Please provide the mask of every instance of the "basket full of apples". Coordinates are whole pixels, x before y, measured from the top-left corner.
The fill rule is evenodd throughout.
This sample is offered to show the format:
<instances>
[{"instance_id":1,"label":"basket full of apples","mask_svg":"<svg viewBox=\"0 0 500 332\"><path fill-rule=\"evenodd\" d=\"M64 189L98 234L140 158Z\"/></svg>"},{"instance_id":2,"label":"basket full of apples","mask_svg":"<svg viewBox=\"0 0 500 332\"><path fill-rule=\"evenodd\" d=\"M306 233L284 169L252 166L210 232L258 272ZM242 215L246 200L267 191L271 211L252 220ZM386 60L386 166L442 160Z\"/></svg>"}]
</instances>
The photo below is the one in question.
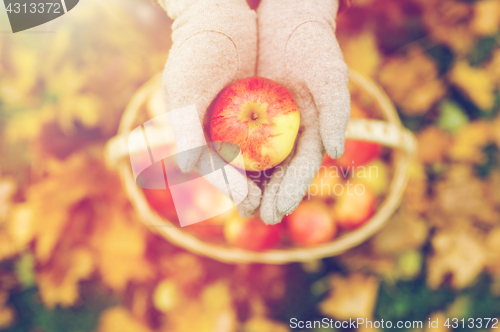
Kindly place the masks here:
<instances>
[{"instance_id":1,"label":"basket full of apples","mask_svg":"<svg viewBox=\"0 0 500 332\"><path fill-rule=\"evenodd\" d=\"M193 252L226 262L255 262L279 264L312 260L339 254L363 242L379 230L398 207L406 184L408 167L416 149L416 142L412 133L403 127L392 103L386 95L375 83L359 74L350 71L351 117L347 128L344 156L334 160L326 155L303 200L295 210L276 225L268 226L257 216L250 218L241 218L231 200L214 189L209 182L200 180L200 174L179 174L175 161L176 147L173 134L166 117L161 90L161 73L153 78L135 93L123 115L117 135L107 143L106 157L109 164L118 170L124 187L141 219L146 225L175 244ZM240 171L248 177L262 180L266 175L277 171L293 148L300 124L300 114L290 93L280 84L264 78L252 77L240 81L225 89L211 106L208 133L211 142L223 142L210 145L210 155L216 154L228 165ZM147 144L130 139L149 133ZM155 163L153 155L162 155L162 160ZM200 222L186 223L189 218Z\"/></svg>"}]
</instances>

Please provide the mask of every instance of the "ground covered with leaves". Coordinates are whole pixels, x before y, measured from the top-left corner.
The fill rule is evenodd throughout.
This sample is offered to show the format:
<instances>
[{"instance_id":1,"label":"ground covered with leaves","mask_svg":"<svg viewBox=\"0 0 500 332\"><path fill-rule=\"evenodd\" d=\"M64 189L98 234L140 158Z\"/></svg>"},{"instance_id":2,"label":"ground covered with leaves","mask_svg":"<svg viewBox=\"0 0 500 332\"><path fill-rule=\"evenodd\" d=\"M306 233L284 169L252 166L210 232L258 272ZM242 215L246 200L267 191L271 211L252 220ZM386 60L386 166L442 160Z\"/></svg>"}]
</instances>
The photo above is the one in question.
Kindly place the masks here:
<instances>
[{"instance_id":1,"label":"ground covered with leaves","mask_svg":"<svg viewBox=\"0 0 500 332\"><path fill-rule=\"evenodd\" d=\"M57 34L0 34L0 328L9 331L97 331L101 332L204 331L288 331L291 317L299 320L364 318L399 321L456 318L500 318L500 2L495 0L471 1L449 0L360 0L339 18L337 33L348 66L378 82L394 102L406 126L415 132L419 143L418 158L411 166L409 183L400 208L383 230L364 244L340 256L306 264L280 265L227 265L180 250L149 231L138 220L116 174L103 164L103 149L107 140L115 134L120 117L134 91L163 68L170 44L170 22L160 7L146 0L96 1L86 1L53 26Z\"/></svg>"}]
</instances>

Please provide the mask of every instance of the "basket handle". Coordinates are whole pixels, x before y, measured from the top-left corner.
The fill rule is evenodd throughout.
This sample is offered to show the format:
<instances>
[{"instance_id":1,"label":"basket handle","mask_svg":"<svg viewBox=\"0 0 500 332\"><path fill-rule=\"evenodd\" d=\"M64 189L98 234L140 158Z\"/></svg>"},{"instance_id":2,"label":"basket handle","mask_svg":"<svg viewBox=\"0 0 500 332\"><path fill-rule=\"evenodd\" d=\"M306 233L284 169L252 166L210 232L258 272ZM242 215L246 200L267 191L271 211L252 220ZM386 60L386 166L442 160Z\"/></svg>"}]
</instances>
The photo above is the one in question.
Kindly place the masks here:
<instances>
[{"instance_id":1,"label":"basket handle","mask_svg":"<svg viewBox=\"0 0 500 332\"><path fill-rule=\"evenodd\" d=\"M397 148L402 150L409 155L413 155L416 150L416 140L413 134L407 129L399 125L379 120L365 119L351 119L348 124L346 131L346 139L351 139L375 142L388 147ZM122 158L129 156L128 143L128 134L122 134L114 137L107 142L105 150L106 163L114 169ZM157 131L159 134L154 136L163 140L157 140L155 144L166 145L175 143L174 137L169 127L167 136L164 132L159 135L160 131L165 131L165 128L153 127L151 131Z\"/></svg>"},{"instance_id":2,"label":"basket handle","mask_svg":"<svg viewBox=\"0 0 500 332\"><path fill-rule=\"evenodd\" d=\"M385 146L400 149L409 155L412 155L416 152L417 144L414 134L409 130L400 125L380 120L366 119L353 119L349 121L346 131L346 139L358 140L374 142Z\"/></svg>"}]
</instances>

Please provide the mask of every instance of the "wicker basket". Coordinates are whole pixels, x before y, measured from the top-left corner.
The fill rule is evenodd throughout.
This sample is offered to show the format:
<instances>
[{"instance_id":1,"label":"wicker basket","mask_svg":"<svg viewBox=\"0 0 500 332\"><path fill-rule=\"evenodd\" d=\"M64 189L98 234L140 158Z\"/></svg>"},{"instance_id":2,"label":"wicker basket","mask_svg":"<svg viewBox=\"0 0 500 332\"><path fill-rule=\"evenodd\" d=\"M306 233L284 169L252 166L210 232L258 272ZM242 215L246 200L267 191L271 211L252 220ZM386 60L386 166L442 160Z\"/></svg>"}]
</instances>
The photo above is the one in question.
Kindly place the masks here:
<instances>
[{"instance_id":1,"label":"wicker basket","mask_svg":"<svg viewBox=\"0 0 500 332\"><path fill-rule=\"evenodd\" d=\"M393 178L388 192L375 214L362 227L342 235L331 242L313 247L272 250L261 252L255 252L218 244L206 242L190 234L161 217L149 206L142 191L136 184L131 170L127 144L128 135L133 128L142 123L139 119L148 120L145 113L145 106L161 87L161 74L157 75L138 90L131 100L122 117L117 136L111 139L106 146L106 161L119 172L124 187L140 217L143 222L155 232L160 234L174 244L197 254L207 256L223 262L244 263L256 262L260 263L279 264L308 261L336 255L362 243L380 229L398 207L407 182L407 169L416 149L416 141L412 133L403 127L394 106L384 92L372 81L351 70L350 83L354 89L360 90L377 107L385 121L366 119L353 119L349 122L346 133L346 138L376 142L385 146L399 150L395 153Z\"/></svg>"}]
</instances>

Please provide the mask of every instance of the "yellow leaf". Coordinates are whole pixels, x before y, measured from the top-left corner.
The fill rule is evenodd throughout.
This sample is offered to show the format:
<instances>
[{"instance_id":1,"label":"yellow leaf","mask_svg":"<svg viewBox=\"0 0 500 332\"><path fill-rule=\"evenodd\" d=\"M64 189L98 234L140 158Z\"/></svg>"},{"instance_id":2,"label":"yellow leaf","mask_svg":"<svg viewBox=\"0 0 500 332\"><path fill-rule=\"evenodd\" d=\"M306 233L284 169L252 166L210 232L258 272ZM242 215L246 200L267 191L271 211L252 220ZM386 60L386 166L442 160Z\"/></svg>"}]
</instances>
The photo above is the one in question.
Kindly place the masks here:
<instances>
[{"instance_id":1,"label":"yellow leaf","mask_svg":"<svg viewBox=\"0 0 500 332\"><path fill-rule=\"evenodd\" d=\"M20 43L9 49L13 61L12 62L15 66L15 79L10 82L13 89L22 96L28 96L36 83L39 76L38 71L39 61L37 52L21 45Z\"/></svg>"},{"instance_id":2,"label":"yellow leaf","mask_svg":"<svg viewBox=\"0 0 500 332\"><path fill-rule=\"evenodd\" d=\"M13 309L11 307L5 306L5 304L8 298L8 293L2 291L0 294L0 330L2 330L9 327L14 323L15 317L15 313Z\"/></svg>"},{"instance_id":3,"label":"yellow leaf","mask_svg":"<svg viewBox=\"0 0 500 332\"><path fill-rule=\"evenodd\" d=\"M179 305L180 297L179 286L171 280L167 279L159 283L156 287L153 296L153 301L155 308L162 312L167 313Z\"/></svg>"},{"instance_id":4,"label":"yellow leaf","mask_svg":"<svg viewBox=\"0 0 500 332\"><path fill-rule=\"evenodd\" d=\"M500 217L487 197L488 193L488 186L474 175L474 171L471 165L455 165L451 167L443 181L438 182L435 188L436 195L435 202L440 209L442 213L445 213L450 222L456 223L455 219L462 218L473 220L490 225L496 223Z\"/></svg>"},{"instance_id":5,"label":"yellow leaf","mask_svg":"<svg viewBox=\"0 0 500 332\"><path fill-rule=\"evenodd\" d=\"M204 272L202 263L199 257L193 254L185 252L182 252L171 255L160 257L160 270L164 271L175 280L178 285L189 286L195 284L203 278Z\"/></svg>"},{"instance_id":6,"label":"yellow leaf","mask_svg":"<svg viewBox=\"0 0 500 332\"><path fill-rule=\"evenodd\" d=\"M421 162L413 161L409 167L408 174L409 178L408 183L404 193L404 199L403 203L406 208L410 211L416 213L423 213L427 211L429 207L430 203L428 195L428 188L427 175L425 171L424 166Z\"/></svg>"},{"instance_id":7,"label":"yellow leaf","mask_svg":"<svg viewBox=\"0 0 500 332\"><path fill-rule=\"evenodd\" d=\"M474 68L470 66L464 61L458 61L451 70L449 74L450 81L462 91L481 109L488 110L492 108L494 103L495 97L494 93L495 87L490 77L484 69Z\"/></svg>"},{"instance_id":8,"label":"yellow leaf","mask_svg":"<svg viewBox=\"0 0 500 332\"><path fill-rule=\"evenodd\" d=\"M217 311L222 310L231 306L231 299L228 288L227 284L222 282L218 282L209 286L203 291L201 299L204 305L211 308L211 310Z\"/></svg>"},{"instance_id":9,"label":"yellow leaf","mask_svg":"<svg viewBox=\"0 0 500 332\"><path fill-rule=\"evenodd\" d=\"M344 58L349 67L366 76L373 77L381 61L381 57L378 50L376 38L371 31L366 31L352 38L347 39L346 42L341 44L341 46Z\"/></svg>"},{"instance_id":10,"label":"yellow leaf","mask_svg":"<svg viewBox=\"0 0 500 332\"><path fill-rule=\"evenodd\" d=\"M25 203L16 205L14 209L10 218L7 223L7 230L11 238L19 251L23 250L32 240L34 238L35 224L36 219L31 208L29 204Z\"/></svg>"},{"instance_id":11,"label":"yellow leaf","mask_svg":"<svg viewBox=\"0 0 500 332\"><path fill-rule=\"evenodd\" d=\"M46 165L38 163L38 169L46 171L46 177L32 185L27 192L27 201L33 220L36 243L35 250L35 255L38 260L43 263L49 260L67 225L71 223L71 216L72 208L78 203L102 189L106 182L98 177L103 174L97 163L92 162L85 154L75 154L63 161L51 160L46 161ZM21 219L18 222L28 222Z\"/></svg>"},{"instance_id":12,"label":"yellow leaf","mask_svg":"<svg viewBox=\"0 0 500 332\"><path fill-rule=\"evenodd\" d=\"M99 124L100 116L104 111L101 105L102 104L97 96L80 94L76 96L71 96L64 98L60 105L58 120L61 128L66 133L70 133L75 130L75 125L79 123L80 124L87 128L94 128Z\"/></svg>"},{"instance_id":13,"label":"yellow leaf","mask_svg":"<svg viewBox=\"0 0 500 332\"><path fill-rule=\"evenodd\" d=\"M429 164L439 162L443 162L445 156L451 144L451 137L444 131L434 126L430 126L422 130L418 135L418 158L421 162Z\"/></svg>"},{"instance_id":14,"label":"yellow leaf","mask_svg":"<svg viewBox=\"0 0 500 332\"><path fill-rule=\"evenodd\" d=\"M425 114L446 92L444 84L438 77L438 71L436 63L427 56L424 51L417 47L411 48L406 56L396 56L388 58L381 68L379 74L379 78L380 82L394 102L400 106L405 113L412 116Z\"/></svg>"},{"instance_id":15,"label":"yellow leaf","mask_svg":"<svg viewBox=\"0 0 500 332\"><path fill-rule=\"evenodd\" d=\"M8 141L14 143L26 141L31 141L38 137L44 125L50 121L56 116L54 106L46 105L38 109L17 114L14 114L13 117L8 120L5 133L5 136Z\"/></svg>"},{"instance_id":16,"label":"yellow leaf","mask_svg":"<svg viewBox=\"0 0 500 332\"><path fill-rule=\"evenodd\" d=\"M122 291L130 280L144 281L152 278L154 274L152 268L145 258L146 240L147 230L138 221L130 220L128 216L115 208L100 216L96 229L91 240L92 245L97 253L97 265L102 278L105 283L114 289Z\"/></svg>"},{"instance_id":17,"label":"yellow leaf","mask_svg":"<svg viewBox=\"0 0 500 332\"><path fill-rule=\"evenodd\" d=\"M4 230L0 228L0 262L5 259L6 259L10 258L18 253L17 247L11 238Z\"/></svg>"},{"instance_id":18,"label":"yellow leaf","mask_svg":"<svg viewBox=\"0 0 500 332\"><path fill-rule=\"evenodd\" d=\"M187 301L184 305L177 307L169 313L166 326L166 330L173 332L195 331L200 332L235 332L237 325L236 313L233 307L229 288L227 282L217 282L207 286L203 291L199 300L195 300Z\"/></svg>"},{"instance_id":19,"label":"yellow leaf","mask_svg":"<svg viewBox=\"0 0 500 332\"><path fill-rule=\"evenodd\" d=\"M482 121L476 121L458 130L458 131L453 138L453 142L451 147L448 152L449 157L456 161L480 163L484 162L485 156L482 150L486 145L492 142L492 136L494 132L494 128L490 122Z\"/></svg>"},{"instance_id":20,"label":"yellow leaf","mask_svg":"<svg viewBox=\"0 0 500 332\"><path fill-rule=\"evenodd\" d=\"M373 276L368 276L356 273L353 273L346 277L338 275L334 275L331 280L331 290L327 298L319 304L319 308L322 313L338 320L344 320L355 319L360 317L367 318L372 318L378 294L379 280Z\"/></svg>"},{"instance_id":21,"label":"yellow leaf","mask_svg":"<svg viewBox=\"0 0 500 332\"><path fill-rule=\"evenodd\" d=\"M122 307L113 307L105 310L102 314L99 321L97 332L150 332L153 331L147 326L133 317L128 310Z\"/></svg>"},{"instance_id":22,"label":"yellow leaf","mask_svg":"<svg viewBox=\"0 0 500 332\"><path fill-rule=\"evenodd\" d=\"M6 219L11 209L12 201L12 197L16 190L17 185L13 180L0 178L0 225Z\"/></svg>"},{"instance_id":23,"label":"yellow leaf","mask_svg":"<svg viewBox=\"0 0 500 332\"><path fill-rule=\"evenodd\" d=\"M421 18L424 25L429 31L432 38L438 42L449 46L457 55L466 55L474 45L475 39L475 35L471 28L469 23L472 17L472 5L465 2L450 0L417 0L421 3L423 11Z\"/></svg>"},{"instance_id":24,"label":"yellow leaf","mask_svg":"<svg viewBox=\"0 0 500 332\"><path fill-rule=\"evenodd\" d=\"M484 36L495 34L500 28L500 2L496 0L485 0L481 1L474 2L474 14L473 18L471 22L471 27L474 32L479 35Z\"/></svg>"},{"instance_id":25,"label":"yellow leaf","mask_svg":"<svg viewBox=\"0 0 500 332\"><path fill-rule=\"evenodd\" d=\"M409 212L404 209L403 208L391 217L386 226L372 238L373 249L377 252L383 254L397 254L406 251L420 248L426 241L428 232L428 227L424 221L417 215Z\"/></svg>"},{"instance_id":26,"label":"yellow leaf","mask_svg":"<svg viewBox=\"0 0 500 332\"><path fill-rule=\"evenodd\" d=\"M496 277L500 277L500 227L497 226L488 233L486 241L486 245L488 252L488 259L487 268L492 275Z\"/></svg>"},{"instance_id":27,"label":"yellow leaf","mask_svg":"<svg viewBox=\"0 0 500 332\"><path fill-rule=\"evenodd\" d=\"M52 72L46 74L51 78L48 81L48 89L54 93L56 92L63 97L67 98L71 96L75 96L79 91L84 89L86 82L88 78L84 75L81 75L77 67L69 63L63 63L60 68L56 73ZM62 32L56 36L62 36L66 33Z\"/></svg>"},{"instance_id":28,"label":"yellow leaf","mask_svg":"<svg viewBox=\"0 0 500 332\"><path fill-rule=\"evenodd\" d=\"M0 311L0 329L6 328L10 326L11 326L14 321L15 316L14 311L12 308L1 308Z\"/></svg>"},{"instance_id":29,"label":"yellow leaf","mask_svg":"<svg viewBox=\"0 0 500 332\"><path fill-rule=\"evenodd\" d=\"M58 304L64 307L72 306L79 297L78 288L78 282L90 276L94 268L93 258L92 253L87 249L79 248L74 249L69 252L59 253L52 262L40 270L36 277L42 300L48 308L53 308Z\"/></svg>"},{"instance_id":30,"label":"yellow leaf","mask_svg":"<svg viewBox=\"0 0 500 332\"><path fill-rule=\"evenodd\" d=\"M427 260L428 264L427 275L427 283L430 288L436 289L443 283L448 276L451 276L451 286L457 289L461 289L470 285L481 272L485 266L487 261L486 252L482 244L484 240L472 230L460 226L452 229L445 229L438 232L433 238L431 242L433 250L431 257Z\"/></svg>"}]
</instances>

